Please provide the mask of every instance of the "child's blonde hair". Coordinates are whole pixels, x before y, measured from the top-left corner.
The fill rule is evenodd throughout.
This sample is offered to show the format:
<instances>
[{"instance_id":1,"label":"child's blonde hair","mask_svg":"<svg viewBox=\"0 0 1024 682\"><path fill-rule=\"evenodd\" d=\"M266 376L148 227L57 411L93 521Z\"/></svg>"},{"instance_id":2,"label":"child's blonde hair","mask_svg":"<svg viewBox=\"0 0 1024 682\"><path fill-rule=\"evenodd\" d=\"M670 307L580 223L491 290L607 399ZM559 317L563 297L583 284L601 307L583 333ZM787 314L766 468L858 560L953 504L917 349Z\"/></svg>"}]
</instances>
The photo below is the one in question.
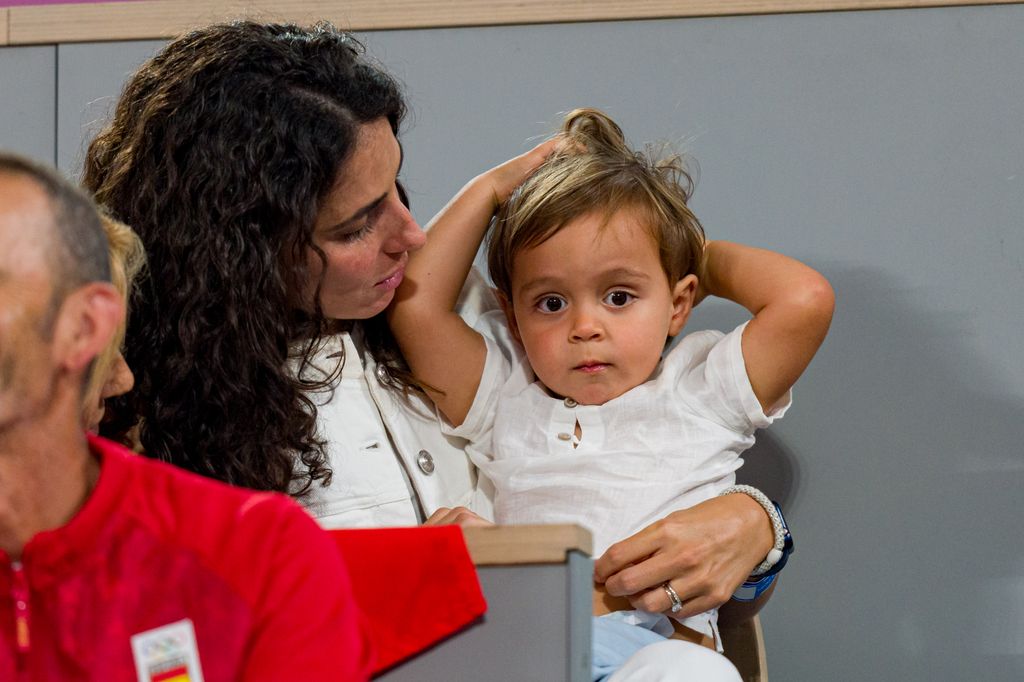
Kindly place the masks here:
<instances>
[{"instance_id":1,"label":"child's blonde hair","mask_svg":"<svg viewBox=\"0 0 1024 682\"><path fill-rule=\"evenodd\" d=\"M140 239L131 228L105 214L101 214L101 220L108 243L109 253L111 282L122 296L126 305L131 297L132 288L136 278L146 264L145 250ZM84 395L91 396L99 392L115 362L117 352L121 350L125 336L125 323L122 322L115 335L104 350L96 359L92 366Z\"/></svg>"},{"instance_id":2,"label":"child's blonde hair","mask_svg":"<svg viewBox=\"0 0 1024 682\"><path fill-rule=\"evenodd\" d=\"M498 289L511 300L511 268L514 257L521 250L539 245L575 219L600 210L608 218L623 208L635 211L640 222L650 233L658 246L661 263L671 286L688 274L699 272L705 241L702 225L686 205L694 185L678 155L658 156L630 150L619 126L606 115L596 109L577 109L567 115L561 128L566 141L542 166L518 187L499 211L488 240L488 264L491 276Z\"/></svg>"}]
</instances>

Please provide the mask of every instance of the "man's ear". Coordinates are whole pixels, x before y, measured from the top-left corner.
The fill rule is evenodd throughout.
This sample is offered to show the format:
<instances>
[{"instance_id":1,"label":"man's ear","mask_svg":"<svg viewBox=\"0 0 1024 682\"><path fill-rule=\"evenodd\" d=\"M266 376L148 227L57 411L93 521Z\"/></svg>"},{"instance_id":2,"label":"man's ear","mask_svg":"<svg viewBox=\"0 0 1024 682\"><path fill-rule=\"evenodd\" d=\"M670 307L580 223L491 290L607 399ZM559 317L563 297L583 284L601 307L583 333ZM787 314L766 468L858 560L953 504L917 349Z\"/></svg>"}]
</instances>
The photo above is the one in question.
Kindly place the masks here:
<instances>
[{"instance_id":1,"label":"man's ear","mask_svg":"<svg viewBox=\"0 0 1024 682\"><path fill-rule=\"evenodd\" d=\"M503 312L504 312L509 329L513 337L518 343L522 344L522 342L512 303L504 293L496 288L494 291Z\"/></svg>"},{"instance_id":2,"label":"man's ear","mask_svg":"<svg viewBox=\"0 0 1024 682\"><path fill-rule=\"evenodd\" d=\"M669 336L675 336L682 330L692 310L697 292L698 280L697 275L690 274L678 281L672 289L672 307L669 330Z\"/></svg>"},{"instance_id":3,"label":"man's ear","mask_svg":"<svg viewBox=\"0 0 1024 682\"><path fill-rule=\"evenodd\" d=\"M54 327L54 351L58 365L73 373L84 371L95 358L108 346L124 316L124 304L121 296L111 283L93 282L81 287L69 294L61 305Z\"/></svg>"}]
</instances>

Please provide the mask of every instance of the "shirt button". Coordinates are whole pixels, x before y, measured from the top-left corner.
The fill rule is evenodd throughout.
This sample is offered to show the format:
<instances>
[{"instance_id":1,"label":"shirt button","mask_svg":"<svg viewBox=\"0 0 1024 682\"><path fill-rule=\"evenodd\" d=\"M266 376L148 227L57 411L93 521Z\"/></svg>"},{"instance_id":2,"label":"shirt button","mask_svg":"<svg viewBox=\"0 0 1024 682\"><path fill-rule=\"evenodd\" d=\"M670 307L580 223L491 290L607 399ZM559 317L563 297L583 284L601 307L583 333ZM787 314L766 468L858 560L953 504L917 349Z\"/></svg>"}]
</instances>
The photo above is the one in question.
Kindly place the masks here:
<instances>
[{"instance_id":1,"label":"shirt button","mask_svg":"<svg viewBox=\"0 0 1024 682\"><path fill-rule=\"evenodd\" d=\"M427 450L420 450L417 457L417 465L423 473L429 475L434 472L435 466L432 455Z\"/></svg>"},{"instance_id":2,"label":"shirt button","mask_svg":"<svg viewBox=\"0 0 1024 682\"><path fill-rule=\"evenodd\" d=\"M566 408L573 408L577 406L578 404L574 399L570 398L565 398L564 400L564 404Z\"/></svg>"},{"instance_id":3,"label":"shirt button","mask_svg":"<svg viewBox=\"0 0 1024 682\"><path fill-rule=\"evenodd\" d=\"M385 365L378 365L376 369L376 376L379 381L383 383L387 383L390 378L390 373L388 369Z\"/></svg>"},{"instance_id":4,"label":"shirt button","mask_svg":"<svg viewBox=\"0 0 1024 682\"><path fill-rule=\"evenodd\" d=\"M558 439L563 441L567 441L571 440L572 436L568 433L564 432L556 434Z\"/></svg>"}]
</instances>

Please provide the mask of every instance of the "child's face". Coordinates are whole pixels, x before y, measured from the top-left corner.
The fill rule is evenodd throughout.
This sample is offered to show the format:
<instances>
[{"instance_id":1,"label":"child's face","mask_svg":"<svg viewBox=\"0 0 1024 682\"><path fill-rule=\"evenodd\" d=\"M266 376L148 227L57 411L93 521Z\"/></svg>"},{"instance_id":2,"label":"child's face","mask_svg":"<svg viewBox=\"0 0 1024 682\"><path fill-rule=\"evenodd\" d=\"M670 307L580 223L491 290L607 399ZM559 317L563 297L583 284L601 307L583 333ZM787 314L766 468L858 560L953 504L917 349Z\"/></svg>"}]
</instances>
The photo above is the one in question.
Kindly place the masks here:
<instances>
[{"instance_id":1,"label":"child's face","mask_svg":"<svg viewBox=\"0 0 1024 682\"><path fill-rule=\"evenodd\" d=\"M697 280L692 274L671 287L662 267L656 243L647 230L637 223L626 210L615 213L602 230L605 214L598 212L577 218L540 245L519 252L512 261L512 306L504 305L514 335L520 340L539 380L557 396L572 398L580 404L602 404L647 381L657 366L667 338L681 330L690 311Z\"/></svg>"}]
</instances>

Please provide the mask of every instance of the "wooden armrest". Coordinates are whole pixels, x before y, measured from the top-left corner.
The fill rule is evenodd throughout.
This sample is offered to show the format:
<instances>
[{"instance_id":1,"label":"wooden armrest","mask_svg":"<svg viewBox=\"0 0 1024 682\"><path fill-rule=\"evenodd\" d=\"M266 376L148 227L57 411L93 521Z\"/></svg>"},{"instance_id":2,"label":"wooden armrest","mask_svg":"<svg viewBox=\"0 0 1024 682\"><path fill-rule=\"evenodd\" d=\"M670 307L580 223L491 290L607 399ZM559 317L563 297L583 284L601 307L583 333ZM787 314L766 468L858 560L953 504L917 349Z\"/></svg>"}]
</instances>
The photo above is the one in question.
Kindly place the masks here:
<instances>
[{"instance_id":1,"label":"wooden armrest","mask_svg":"<svg viewBox=\"0 0 1024 682\"><path fill-rule=\"evenodd\" d=\"M767 682L768 678L767 665L763 633L759 617L756 615L751 618L735 624L720 626L720 632L726 655L738 669L744 682Z\"/></svg>"},{"instance_id":2,"label":"wooden armrest","mask_svg":"<svg viewBox=\"0 0 1024 682\"><path fill-rule=\"evenodd\" d=\"M550 564L565 563L568 551L578 551L589 556L592 552L592 537L590 531L578 525L563 524L556 525L500 526L477 528L463 528L464 537L473 562L478 566L528 564Z\"/></svg>"}]
</instances>

